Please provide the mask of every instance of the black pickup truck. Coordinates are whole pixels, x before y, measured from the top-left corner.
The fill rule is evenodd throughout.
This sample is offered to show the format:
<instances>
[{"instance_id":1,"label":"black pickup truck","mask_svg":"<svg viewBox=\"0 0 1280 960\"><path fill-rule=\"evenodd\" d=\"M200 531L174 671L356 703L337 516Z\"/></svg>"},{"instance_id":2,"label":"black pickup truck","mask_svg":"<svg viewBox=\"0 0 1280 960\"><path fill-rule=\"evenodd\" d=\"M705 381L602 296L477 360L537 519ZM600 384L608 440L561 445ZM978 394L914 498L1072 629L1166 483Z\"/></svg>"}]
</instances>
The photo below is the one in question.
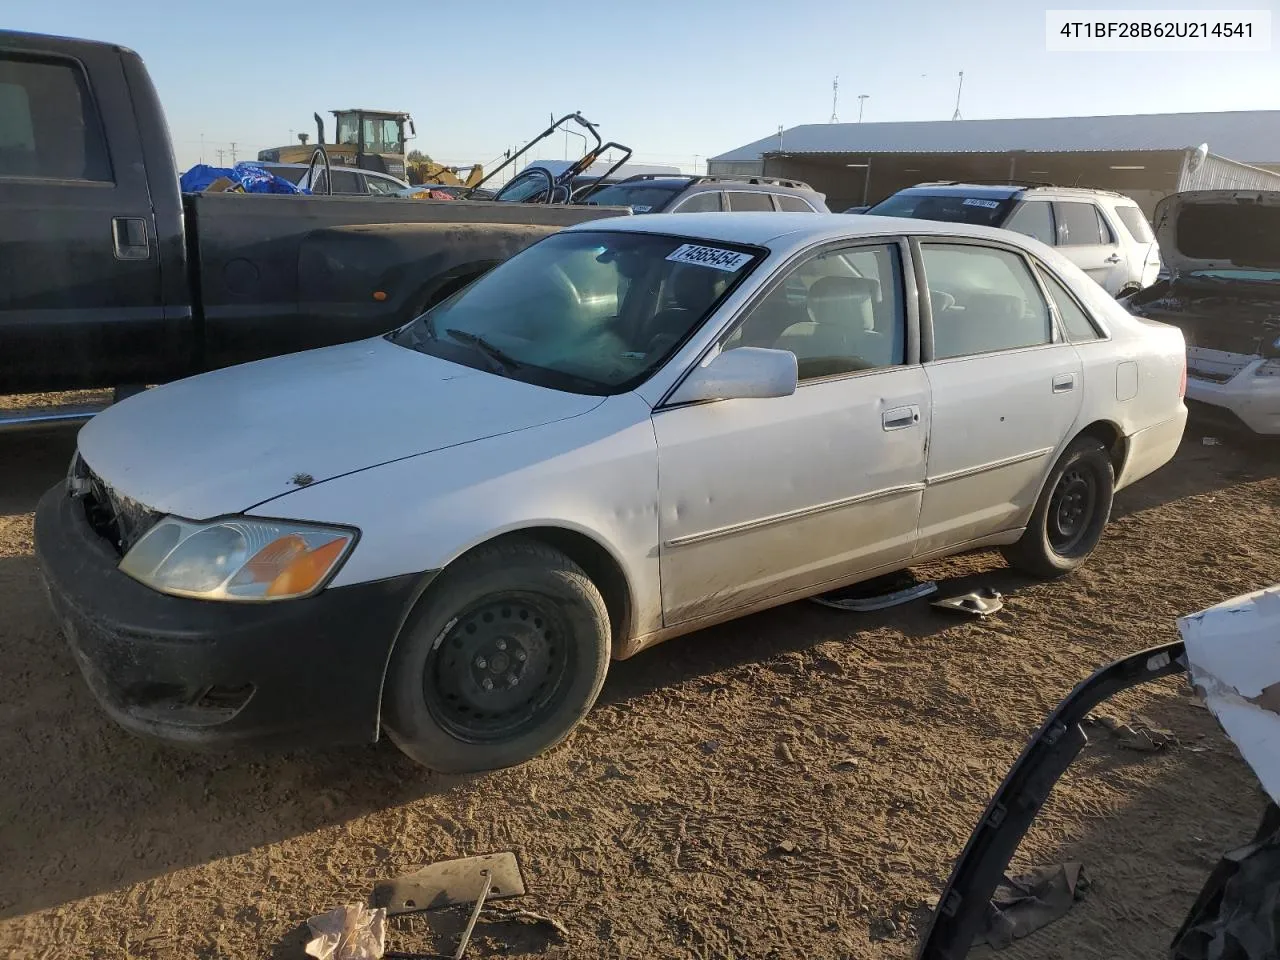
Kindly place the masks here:
<instances>
[{"instance_id":1,"label":"black pickup truck","mask_svg":"<svg viewBox=\"0 0 1280 960\"><path fill-rule=\"evenodd\" d=\"M369 336L392 329L537 239L573 223L631 212L625 208L332 196L295 196L228 193L182 195L164 113L141 57L122 46L0 30L0 395L156 384L216 367ZM21 410L0 420L22 422Z\"/></svg>"}]
</instances>

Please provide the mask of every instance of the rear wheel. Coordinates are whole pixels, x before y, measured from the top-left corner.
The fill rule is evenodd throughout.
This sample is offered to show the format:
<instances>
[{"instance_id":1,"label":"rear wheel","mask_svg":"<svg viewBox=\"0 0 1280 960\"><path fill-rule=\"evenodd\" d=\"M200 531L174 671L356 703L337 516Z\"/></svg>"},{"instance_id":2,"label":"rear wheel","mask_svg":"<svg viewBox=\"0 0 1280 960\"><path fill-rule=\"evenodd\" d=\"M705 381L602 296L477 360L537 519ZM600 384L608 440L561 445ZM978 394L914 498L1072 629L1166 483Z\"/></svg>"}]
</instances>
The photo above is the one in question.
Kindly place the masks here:
<instances>
[{"instance_id":1,"label":"rear wheel","mask_svg":"<svg viewBox=\"0 0 1280 960\"><path fill-rule=\"evenodd\" d=\"M1100 541L1110 514L1114 493L1114 470L1107 448L1095 437L1082 437L1075 440L1062 455L1050 473L1025 532L1018 542L1002 550L1011 565L1035 576L1046 578L1061 576L1073 570L1086 560Z\"/></svg>"},{"instance_id":2,"label":"rear wheel","mask_svg":"<svg viewBox=\"0 0 1280 960\"><path fill-rule=\"evenodd\" d=\"M526 761L561 742L589 711L603 684L610 654L610 622L602 596L583 570L561 552L529 540L484 547L446 571L428 593L395 645L384 697L384 723L393 741L415 761L441 772L473 772L510 766Z\"/></svg>"}]
</instances>

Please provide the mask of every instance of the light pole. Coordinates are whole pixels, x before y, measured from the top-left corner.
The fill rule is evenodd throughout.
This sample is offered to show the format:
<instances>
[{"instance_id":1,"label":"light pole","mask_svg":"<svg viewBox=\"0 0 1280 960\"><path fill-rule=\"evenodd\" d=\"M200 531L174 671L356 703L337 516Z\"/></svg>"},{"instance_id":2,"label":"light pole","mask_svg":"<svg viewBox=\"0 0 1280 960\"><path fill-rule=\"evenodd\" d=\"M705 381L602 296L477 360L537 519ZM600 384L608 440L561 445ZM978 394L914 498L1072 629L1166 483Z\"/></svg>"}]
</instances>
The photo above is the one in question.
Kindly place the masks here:
<instances>
[{"instance_id":1,"label":"light pole","mask_svg":"<svg viewBox=\"0 0 1280 960\"><path fill-rule=\"evenodd\" d=\"M869 98L869 95L862 94L864 95L858 95L859 105L858 122L861 123L862 119L865 100Z\"/></svg>"}]
</instances>

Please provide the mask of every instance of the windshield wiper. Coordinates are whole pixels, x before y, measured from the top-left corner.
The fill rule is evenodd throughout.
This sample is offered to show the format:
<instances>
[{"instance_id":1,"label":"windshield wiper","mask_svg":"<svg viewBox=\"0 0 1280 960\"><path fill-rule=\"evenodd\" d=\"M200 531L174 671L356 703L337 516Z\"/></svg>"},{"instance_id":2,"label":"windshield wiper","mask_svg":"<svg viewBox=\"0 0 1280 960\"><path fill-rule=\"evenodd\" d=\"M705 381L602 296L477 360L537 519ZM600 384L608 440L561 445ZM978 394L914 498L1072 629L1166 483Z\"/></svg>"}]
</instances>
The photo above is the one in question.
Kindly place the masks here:
<instances>
[{"instance_id":1,"label":"windshield wiper","mask_svg":"<svg viewBox=\"0 0 1280 960\"><path fill-rule=\"evenodd\" d=\"M444 333L453 339L473 346L493 363L497 365L498 372L509 372L523 366L522 362L512 357L500 348L494 345L478 334L454 328L446 328Z\"/></svg>"}]
</instances>

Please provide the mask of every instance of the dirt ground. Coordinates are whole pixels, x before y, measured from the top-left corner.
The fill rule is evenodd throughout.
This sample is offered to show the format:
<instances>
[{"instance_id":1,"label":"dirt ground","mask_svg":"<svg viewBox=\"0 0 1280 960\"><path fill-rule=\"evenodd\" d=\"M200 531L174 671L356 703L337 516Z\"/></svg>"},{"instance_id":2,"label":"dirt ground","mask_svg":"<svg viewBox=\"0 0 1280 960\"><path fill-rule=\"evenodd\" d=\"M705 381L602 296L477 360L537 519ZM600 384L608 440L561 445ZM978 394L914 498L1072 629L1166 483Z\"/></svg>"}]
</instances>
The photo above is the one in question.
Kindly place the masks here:
<instances>
[{"instance_id":1,"label":"dirt ground","mask_svg":"<svg viewBox=\"0 0 1280 960\"><path fill-rule=\"evenodd\" d=\"M878 613L851 615L802 602L671 642L613 668L601 702L568 744L521 768L479 777L445 778L420 771L387 744L280 756L193 754L135 739L114 727L95 706L46 611L32 556L31 512L40 492L62 476L73 446L71 434L0 439L0 955L25 958L301 957L305 918L343 903L365 901L374 881L438 859L508 849L519 851L529 890L521 905L562 920L568 939L513 925L483 925L468 956L824 958L908 957L930 907L983 807L1028 736L1074 684L1116 656L1175 638L1175 617L1280 580L1280 450L1237 441L1206 447L1193 425L1175 463L1118 497L1114 521L1096 557L1079 573L1053 584L1034 583L1011 574L997 555L984 553L921 568L948 592L990 583L1007 594L1006 610L986 622L957 621L918 604ZM1252 833L1263 804L1255 780L1210 718L1176 681L1129 694L1112 712L1137 711L1176 734L1180 743L1154 755L1125 751L1102 736L1058 789L1018 857L1029 864L1080 858L1093 886L1068 917L1008 952L1022 957L1157 956L1219 855ZM452 949L442 919L421 917L392 923L388 946L400 950Z\"/></svg>"}]
</instances>

